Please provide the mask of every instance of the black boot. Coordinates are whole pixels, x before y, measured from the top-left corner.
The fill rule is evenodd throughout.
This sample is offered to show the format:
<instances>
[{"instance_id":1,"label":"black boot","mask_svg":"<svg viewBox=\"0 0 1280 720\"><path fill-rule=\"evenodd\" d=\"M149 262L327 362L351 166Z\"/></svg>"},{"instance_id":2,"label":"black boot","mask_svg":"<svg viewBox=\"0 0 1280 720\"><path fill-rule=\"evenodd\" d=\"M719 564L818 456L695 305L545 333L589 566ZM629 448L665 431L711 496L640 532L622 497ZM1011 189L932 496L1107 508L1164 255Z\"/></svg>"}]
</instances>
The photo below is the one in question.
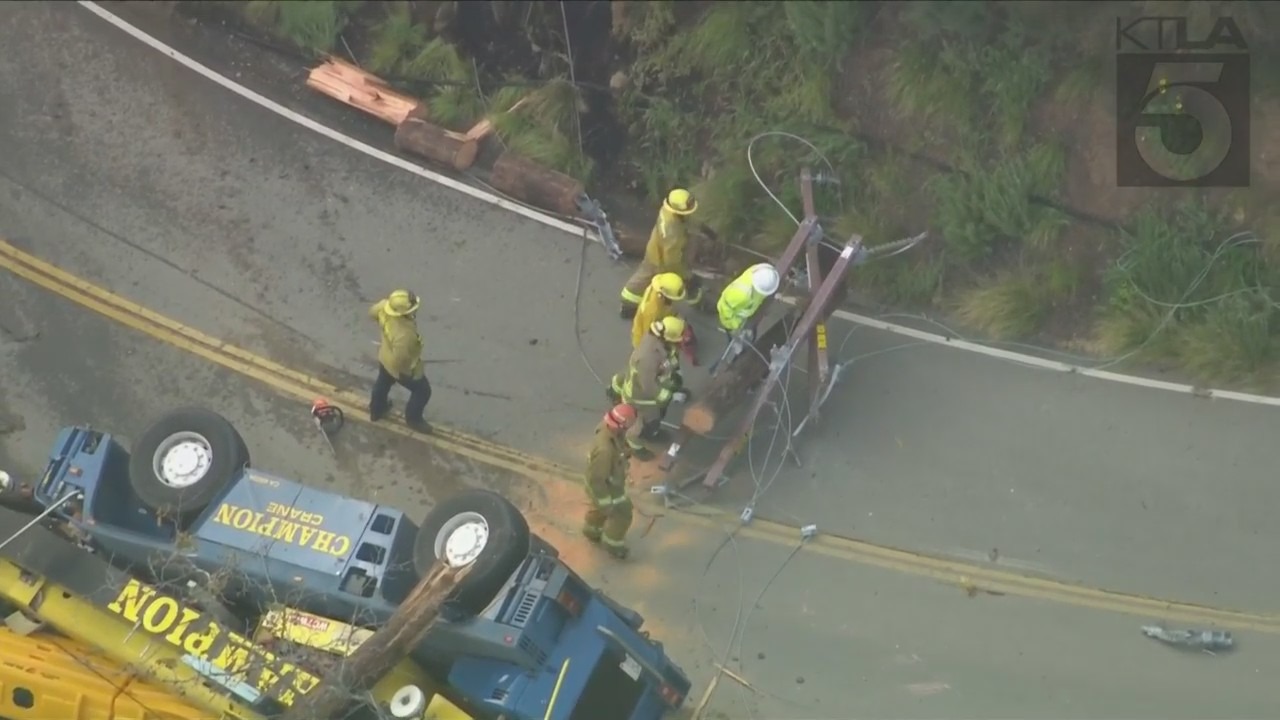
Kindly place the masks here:
<instances>
[{"instance_id":1,"label":"black boot","mask_svg":"<svg viewBox=\"0 0 1280 720\"><path fill-rule=\"evenodd\" d=\"M633 320L638 310L638 305L626 302L621 302L619 314L622 319L627 320Z\"/></svg>"},{"instance_id":2,"label":"black boot","mask_svg":"<svg viewBox=\"0 0 1280 720\"><path fill-rule=\"evenodd\" d=\"M661 420L657 420L645 425L640 434L642 440L653 442L664 442L670 437L662 427Z\"/></svg>"}]
</instances>

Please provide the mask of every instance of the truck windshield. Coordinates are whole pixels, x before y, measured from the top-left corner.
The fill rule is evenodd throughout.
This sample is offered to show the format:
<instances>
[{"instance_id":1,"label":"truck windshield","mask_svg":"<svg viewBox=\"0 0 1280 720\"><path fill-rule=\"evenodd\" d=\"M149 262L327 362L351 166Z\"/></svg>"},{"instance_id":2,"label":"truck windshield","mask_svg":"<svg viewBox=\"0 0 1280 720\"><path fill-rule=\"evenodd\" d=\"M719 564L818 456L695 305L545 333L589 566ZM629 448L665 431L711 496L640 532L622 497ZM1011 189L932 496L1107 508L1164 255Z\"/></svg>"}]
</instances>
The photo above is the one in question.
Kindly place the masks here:
<instances>
[{"instance_id":1,"label":"truck windshield","mask_svg":"<svg viewBox=\"0 0 1280 720\"><path fill-rule=\"evenodd\" d=\"M639 667L634 668L635 675L628 673L628 658L614 647L607 647L589 678L585 689L568 720L599 720L603 718L626 720L632 717L645 691L645 684L640 682Z\"/></svg>"}]
</instances>

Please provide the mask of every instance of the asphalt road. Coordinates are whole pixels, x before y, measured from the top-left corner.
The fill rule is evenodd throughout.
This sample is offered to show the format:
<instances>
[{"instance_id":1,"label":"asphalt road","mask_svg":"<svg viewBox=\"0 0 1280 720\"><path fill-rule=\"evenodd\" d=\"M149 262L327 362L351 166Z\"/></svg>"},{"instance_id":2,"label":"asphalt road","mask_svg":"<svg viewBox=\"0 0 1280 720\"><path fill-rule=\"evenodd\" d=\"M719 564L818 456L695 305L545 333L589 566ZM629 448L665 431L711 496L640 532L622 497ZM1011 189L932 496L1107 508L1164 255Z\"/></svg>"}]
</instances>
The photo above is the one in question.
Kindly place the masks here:
<instances>
[{"instance_id":1,"label":"asphalt road","mask_svg":"<svg viewBox=\"0 0 1280 720\"><path fill-rule=\"evenodd\" d=\"M433 185L325 140L208 83L71 4L10 3L0 6L0 88L0 237L70 272L211 335L350 388L362 388L375 365L366 305L399 285L421 293L435 421L576 466L603 399L581 353L600 375L611 373L626 359L626 327L613 315L617 288L628 272L590 246L578 303L574 303L582 242ZM35 473L57 426L85 420L131 437L164 408L195 402L218 408L247 431L258 466L411 509L464 485L495 486L518 498L577 568L643 613L704 690L716 664L725 664L754 688L722 676L709 707L722 718L973 717L1275 717L1273 682L1280 661L1272 634L1241 633L1239 653L1223 658L1173 653L1137 635L1140 619L1056 603L962 591L959 587L750 537L727 538L715 522L639 521L637 563L617 567L572 538L581 497L571 484L537 484L375 429L353 425L331 459L299 403L0 273L0 426L4 466ZM861 329L844 348L843 357L862 356L826 408L822 424L799 443L804 468L783 468L762 493L744 467L716 501L733 513L752 500L760 517L1015 570L1174 599L1268 613L1278 583L1268 561L1278 533L1266 519L1277 498L1266 471L1273 467L1267 409L1198 400L1040 372L936 347L889 350L900 340ZM294 95L280 100L304 112L325 103ZM750 455L760 461L771 435L761 427ZM849 328L832 326L833 349ZM775 473L756 468L762 485Z\"/></svg>"}]
</instances>

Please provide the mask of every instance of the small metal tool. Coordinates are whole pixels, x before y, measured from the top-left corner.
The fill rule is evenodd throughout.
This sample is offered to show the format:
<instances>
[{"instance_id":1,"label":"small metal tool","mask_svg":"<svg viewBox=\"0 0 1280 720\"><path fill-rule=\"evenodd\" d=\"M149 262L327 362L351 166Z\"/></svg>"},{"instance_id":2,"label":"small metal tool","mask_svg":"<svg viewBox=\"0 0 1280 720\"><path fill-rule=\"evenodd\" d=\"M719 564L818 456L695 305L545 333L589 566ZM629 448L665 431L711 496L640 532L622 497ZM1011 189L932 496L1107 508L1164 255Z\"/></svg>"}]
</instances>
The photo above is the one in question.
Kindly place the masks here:
<instances>
[{"instance_id":1,"label":"small metal tool","mask_svg":"<svg viewBox=\"0 0 1280 720\"><path fill-rule=\"evenodd\" d=\"M328 400L322 397L314 400L311 409L311 416L315 424L332 453L336 453L331 437L345 425L345 417L343 411L339 408L330 404Z\"/></svg>"}]
</instances>

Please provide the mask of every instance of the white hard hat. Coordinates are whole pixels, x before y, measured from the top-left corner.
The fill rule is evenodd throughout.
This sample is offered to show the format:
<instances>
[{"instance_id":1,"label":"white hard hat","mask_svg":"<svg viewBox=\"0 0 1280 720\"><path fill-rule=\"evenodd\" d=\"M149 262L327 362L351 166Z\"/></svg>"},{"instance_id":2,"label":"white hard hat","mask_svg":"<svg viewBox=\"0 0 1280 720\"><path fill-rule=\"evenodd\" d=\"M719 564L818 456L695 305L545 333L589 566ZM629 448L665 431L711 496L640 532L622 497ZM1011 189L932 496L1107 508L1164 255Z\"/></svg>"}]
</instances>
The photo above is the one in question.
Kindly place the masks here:
<instances>
[{"instance_id":1,"label":"white hard hat","mask_svg":"<svg viewBox=\"0 0 1280 720\"><path fill-rule=\"evenodd\" d=\"M764 295L770 296L776 292L779 286L780 280L779 273L773 265L766 263L761 263L752 267L752 284L755 291Z\"/></svg>"}]
</instances>

